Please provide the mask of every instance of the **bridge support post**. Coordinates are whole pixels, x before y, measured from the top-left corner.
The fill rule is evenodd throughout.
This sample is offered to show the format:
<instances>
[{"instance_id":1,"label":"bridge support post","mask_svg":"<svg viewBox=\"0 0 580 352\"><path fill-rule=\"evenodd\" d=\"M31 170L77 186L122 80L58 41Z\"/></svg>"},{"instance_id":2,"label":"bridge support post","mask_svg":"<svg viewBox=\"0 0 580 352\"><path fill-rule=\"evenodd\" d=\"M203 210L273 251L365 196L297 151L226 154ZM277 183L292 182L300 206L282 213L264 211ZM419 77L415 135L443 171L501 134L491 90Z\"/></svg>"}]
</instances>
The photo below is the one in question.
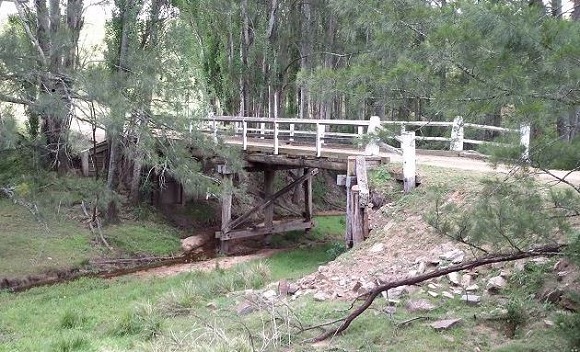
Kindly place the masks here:
<instances>
[{"instance_id":1,"label":"bridge support post","mask_svg":"<svg viewBox=\"0 0 580 352\"><path fill-rule=\"evenodd\" d=\"M225 165L218 165L218 171L222 176L222 196L221 203L222 207L221 218L221 233L224 234L229 232L229 226L231 221L231 217L232 201L233 196L232 192L233 188L233 174L229 168ZM220 243L220 253L229 253L229 246L228 242L221 240Z\"/></svg>"},{"instance_id":2,"label":"bridge support post","mask_svg":"<svg viewBox=\"0 0 580 352\"><path fill-rule=\"evenodd\" d=\"M271 197L273 193L273 189L275 176L275 171L269 168L265 168L263 172L264 180L264 201ZM272 229L273 227L274 203L272 202L268 204L264 210L264 225L266 229ZM266 244L269 244L271 239L271 234L266 234L264 238Z\"/></svg>"},{"instance_id":3,"label":"bridge support post","mask_svg":"<svg viewBox=\"0 0 580 352\"><path fill-rule=\"evenodd\" d=\"M305 204L304 215L305 221L311 221L313 216L313 206L312 187L313 179L314 178L310 177L305 180L303 185L304 189L304 200ZM310 173L312 169L306 168L304 170L304 176Z\"/></svg>"},{"instance_id":4,"label":"bridge support post","mask_svg":"<svg viewBox=\"0 0 580 352\"><path fill-rule=\"evenodd\" d=\"M347 199L346 220L345 243L346 247L350 248L366 239L369 234L368 207L370 195L367 179L367 166L366 157L349 157L348 162L347 175L338 175L336 183L340 186L346 186Z\"/></svg>"}]
</instances>

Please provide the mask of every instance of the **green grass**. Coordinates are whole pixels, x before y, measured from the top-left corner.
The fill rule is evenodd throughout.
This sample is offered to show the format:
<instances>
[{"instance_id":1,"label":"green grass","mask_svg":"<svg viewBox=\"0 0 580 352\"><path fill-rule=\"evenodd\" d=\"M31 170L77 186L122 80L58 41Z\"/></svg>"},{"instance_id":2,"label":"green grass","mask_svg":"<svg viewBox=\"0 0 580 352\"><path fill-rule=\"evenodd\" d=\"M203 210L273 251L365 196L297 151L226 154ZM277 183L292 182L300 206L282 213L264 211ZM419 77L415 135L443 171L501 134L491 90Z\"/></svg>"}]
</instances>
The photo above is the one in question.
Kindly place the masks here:
<instances>
[{"instance_id":1,"label":"green grass","mask_svg":"<svg viewBox=\"0 0 580 352\"><path fill-rule=\"evenodd\" d=\"M130 255L159 255L157 256L168 255L180 251L180 234L177 230L166 225L143 221L136 223L125 223L108 227L104 231L105 235L111 245Z\"/></svg>"},{"instance_id":2,"label":"green grass","mask_svg":"<svg viewBox=\"0 0 580 352\"><path fill-rule=\"evenodd\" d=\"M75 214L69 210L60 214L43 211L45 215L40 217L35 216L25 207L17 205L6 199L0 199L0 278L13 278L44 273L50 271L81 267L91 259L99 257L137 255L166 255L180 251L180 232L168 226L147 221L134 222L126 221L120 225L105 228L104 234L116 251L112 253L103 247L81 220L80 214Z\"/></svg>"},{"instance_id":3,"label":"green grass","mask_svg":"<svg viewBox=\"0 0 580 352\"><path fill-rule=\"evenodd\" d=\"M84 229L75 221L38 220L28 210L5 199L0 199L0 259L0 276L5 277L14 277L39 273L49 270L78 266L97 253L91 243L91 235L89 229Z\"/></svg>"},{"instance_id":4,"label":"green grass","mask_svg":"<svg viewBox=\"0 0 580 352\"><path fill-rule=\"evenodd\" d=\"M87 278L56 286L35 288L19 294L0 293L0 351L141 351L146 349L148 341L162 341L172 335L175 328L187 331L194 325L195 316L209 317L213 314L207 307L208 302L217 302L221 315L230 316L235 309L236 298L227 296L232 292L258 288L274 280L296 278L316 270L318 266L331 259L327 251L344 231L339 218L317 218L320 226L307 235L308 239L304 247L274 255L265 262L254 262L243 264L229 270L216 269L210 272L194 272L167 278L142 279L127 277L111 280L91 279ZM234 335L231 342L222 350L227 351L245 344L243 336ZM128 234L140 233L142 243L156 231L152 229L148 231L133 227L127 227L132 230ZM216 346L209 343L207 351L213 351ZM200 328L206 329L207 323Z\"/></svg>"}]
</instances>

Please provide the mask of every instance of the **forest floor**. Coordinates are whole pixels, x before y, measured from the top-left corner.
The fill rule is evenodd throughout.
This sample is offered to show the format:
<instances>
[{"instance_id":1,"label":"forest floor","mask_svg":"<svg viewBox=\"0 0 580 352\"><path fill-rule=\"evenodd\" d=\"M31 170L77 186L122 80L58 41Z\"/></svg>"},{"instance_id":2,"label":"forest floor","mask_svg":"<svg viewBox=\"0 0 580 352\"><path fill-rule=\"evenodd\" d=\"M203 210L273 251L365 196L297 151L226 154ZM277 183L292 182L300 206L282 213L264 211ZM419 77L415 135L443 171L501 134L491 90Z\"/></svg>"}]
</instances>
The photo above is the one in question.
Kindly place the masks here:
<instances>
[{"instance_id":1,"label":"forest floor","mask_svg":"<svg viewBox=\"0 0 580 352\"><path fill-rule=\"evenodd\" d=\"M411 194L403 195L399 186L383 169L373 174L374 186L385 196L386 204L371 214L372 233L367 241L343 254L344 218L339 216L317 218L317 229L307 235L297 233L275 237L272 248L237 257L218 257L208 261L157 268L113 279L86 278L55 286L36 288L17 294L0 291L0 351L381 351L546 351L565 350L566 346L556 329L559 314L566 314L562 302L546 300L542 295L546 290L557 291L563 284L576 285L579 279L566 262L545 258L485 267L390 291L378 299L346 332L327 341L313 344L308 340L332 326L325 323L344 317L357 296L383 282L419 274L453 262L470 260L471 251L436 233L427 222L437 197L459 205L467 205L478 193L481 178L490 176L489 172L458 172L434 166L422 166L423 184ZM39 223L25 210L1 200L0 207L0 272L4 275L28 275L65 266L83 265L102 257L103 249L96 238L73 215ZM140 218L128 219L122 225L105 230L106 236L118 247L120 252L136 255L174 255L179 252L179 238L185 236L184 230L162 224L150 213ZM430 325L441 319L458 319L457 324L445 329L437 329ZM480 297L479 303L471 305L461 300L464 294ZM148 252L135 250L148 241ZM489 289L494 280L500 287Z\"/></svg>"}]
</instances>

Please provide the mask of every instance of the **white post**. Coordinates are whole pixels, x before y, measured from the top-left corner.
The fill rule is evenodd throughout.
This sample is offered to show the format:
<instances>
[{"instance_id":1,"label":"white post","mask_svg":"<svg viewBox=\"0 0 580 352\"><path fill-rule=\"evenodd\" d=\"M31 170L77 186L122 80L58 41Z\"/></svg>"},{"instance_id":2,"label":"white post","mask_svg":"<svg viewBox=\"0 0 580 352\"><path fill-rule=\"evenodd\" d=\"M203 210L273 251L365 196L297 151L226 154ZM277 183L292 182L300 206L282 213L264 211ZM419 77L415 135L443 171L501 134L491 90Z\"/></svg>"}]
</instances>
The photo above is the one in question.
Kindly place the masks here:
<instances>
[{"instance_id":1,"label":"white post","mask_svg":"<svg viewBox=\"0 0 580 352\"><path fill-rule=\"evenodd\" d=\"M261 135L260 139L264 139L265 131L266 127L266 123L260 123L260 133L262 136Z\"/></svg>"},{"instance_id":2,"label":"white post","mask_svg":"<svg viewBox=\"0 0 580 352\"><path fill-rule=\"evenodd\" d=\"M290 135L289 141L292 142L294 141L294 137L295 125L296 124L292 123L289 126L289 137Z\"/></svg>"},{"instance_id":3,"label":"white post","mask_svg":"<svg viewBox=\"0 0 580 352\"><path fill-rule=\"evenodd\" d=\"M317 132L316 137L316 156L319 157L321 156L322 145L324 141L323 138L324 140L325 125L318 123L316 123L316 128Z\"/></svg>"},{"instance_id":4,"label":"white post","mask_svg":"<svg viewBox=\"0 0 580 352\"><path fill-rule=\"evenodd\" d=\"M279 123L275 122L274 125L274 154L277 155L278 155L279 151L279 137L278 139L279 131Z\"/></svg>"},{"instance_id":5,"label":"white post","mask_svg":"<svg viewBox=\"0 0 580 352\"><path fill-rule=\"evenodd\" d=\"M371 116L369 121L369 125L367 131L368 136L369 135L370 139L368 143L365 148L365 154L374 156L379 155L379 150L378 139L376 136L376 134L380 128L380 124L381 124L379 116Z\"/></svg>"},{"instance_id":6,"label":"white post","mask_svg":"<svg viewBox=\"0 0 580 352\"><path fill-rule=\"evenodd\" d=\"M234 121L234 135L237 136L240 134L241 126L241 122L236 121L235 123Z\"/></svg>"},{"instance_id":7,"label":"white post","mask_svg":"<svg viewBox=\"0 0 580 352\"><path fill-rule=\"evenodd\" d=\"M217 122L214 118L212 121L212 131L214 143L217 143Z\"/></svg>"},{"instance_id":8,"label":"white post","mask_svg":"<svg viewBox=\"0 0 580 352\"><path fill-rule=\"evenodd\" d=\"M464 142L464 128L463 119L461 116L457 116L454 120L451 132L450 151L462 151Z\"/></svg>"},{"instance_id":9,"label":"white post","mask_svg":"<svg viewBox=\"0 0 580 352\"><path fill-rule=\"evenodd\" d=\"M358 141L357 145L358 147L362 147L362 141L364 133L364 126L357 126L357 133Z\"/></svg>"},{"instance_id":10,"label":"white post","mask_svg":"<svg viewBox=\"0 0 580 352\"><path fill-rule=\"evenodd\" d=\"M242 135L243 141L243 150L247 150L248 138L247 134L248 126L247 121L244 120L242 123L243 129L242 134L243 132L243 137Z\"/></svg>"},{"instance_id":11,"label":"white post","mask_svg":"<svg viewBox=\"0 0 580 352\"><path fill-rule=\"evenodd\" d=\"M529 156L530 148L530 136L531 128L530 124L526 123L520 126L520 145L523 147L522 158L523 161L529 161L530 159L530 154Z\"/></svg>"},{"instance_id":12,"label":"white post","mask_svg":"<svg viewBox=\"0 0 580 352\"><path fill-rule=\"evenodd\" d=\"M401 144L403 159L403 172L404 192L407 193L414 189L416 184L415 181L416 169L415 136L415 132L406 132L401 135Z\"/></svg>"}]
</instances>

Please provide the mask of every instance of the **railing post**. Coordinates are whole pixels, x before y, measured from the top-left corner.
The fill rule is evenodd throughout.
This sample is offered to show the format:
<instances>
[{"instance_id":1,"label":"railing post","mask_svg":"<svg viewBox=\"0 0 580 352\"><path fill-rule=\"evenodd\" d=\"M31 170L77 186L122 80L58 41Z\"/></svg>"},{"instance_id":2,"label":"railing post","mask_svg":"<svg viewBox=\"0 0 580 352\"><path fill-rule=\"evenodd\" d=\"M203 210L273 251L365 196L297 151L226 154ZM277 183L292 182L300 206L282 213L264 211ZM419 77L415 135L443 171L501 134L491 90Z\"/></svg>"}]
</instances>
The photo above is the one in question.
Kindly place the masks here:
<instances>
[{"instance_id":1,"label":"railing post","mask_svg":"<svg viewBox=\"0 0 580 352\"><path fill-rule=\"evenodd\" d=\"M416 173L416 161L415 138L415 132L406 132L402 134L400 139L403 159L403 174L404 192L407 193L414 189L416 185L415 179Z\"/></svg>"},{"instance_id":2,"label":"railing post","mask_svg":"<svg viewBox=\"0 0 580 352\"><path fill-rule=\"evenodd\" d=\"M379 116L371 116L368 127L367 132L370 138L365 148L365 154L374 156L379 155L379 150L378 139L376 136L376 134L380 128L380 124L381 124Z\"/></svg>"},{"instance_id":3,"label":"railing post","mask_svg":"<svg viewBox=\"0 0 580 352\"><path fill-rule=\"evenodd\" d=\"M316 123L316 131L317 129L316 138L316 156L319 157L321 156L322 145L323 145L324 140L325 125L318 123Z\"/></svg>"},{"instance_id":4,"label":"railing post","mask_svg":"<svg viewBox=\"0 0 580 352\"><path fill-rule=\"evenodd\" d=\"M454 120L451 132L450 151L462 151L464 142L464 128L463 119L461 116L457 116Z\"/></svg>"},{"instance_id":5,"label":"railing post","mask_svg":"<svg viewBox=\"0 0 580 352\"><path fill-rule=\"evenodd\" d=\"M294 141L294 137L295 125L296 124L292 123L289 126L289 141L292 142Z\"/></svg>"},{"instance_id":6,"label":"railing post","mask_svg":"<svg viewBox=\"0 0 580 352\"><path fill-rule=\"evenodd\" d=\"M401 137L405 132L406 134L406 126L403 122L400 126L400 133Z\"/></svg>"},{"instance_id":7,"label":"railing post","mask_svg":"<svg viewBox=\"0 0 580 352\"><path fill-rule=\"evenodd\" d=\"M247 150L248 139L247 135L248 129L248 125L247 121L244 120L242 123L242 132L243 146L243 150Z\"/></svg>"},{"instance_id":8,"label":"railing post","mask_svg":"<svg viewBox=\"0 0 580 352\"><path fill-rule=\"evenodd\" d=\"M358 147L362 147L362 141L364 134L364 126L357 126L357 133L358 141L357 145Z\"/></svg>"},{"instance_id":9,"label":"railing post","mask_svg":"<svg viewBox=\"0 0 580 352\"><path fill-rule=\"evenodd\" d=\"M530 161L530 154L529 156L530 148L530 137L531 127L529 123L525 123L520 125L520 144L523 148L522 157L521 155L522 160L527 162Z\"/></svg>"},{"instance_id":10,"label":"railing post","mask_svg":"<svg viewBox=\"0 0 580 352\"><path fill-rule=\"evenodd\" d=\"M275 122L274 123L274 154L277 155L279 154L279 123Z\"/></svg>"},{"instance_id":11,"label":"railing post","mask_svg":"<svg viewBox=\"0 0 580 352\"><path fill-rule=\"evenodd\" d=\"M260 139L264 139L265 132L266 128L266 123L262 122L261 124L260 122L260 133L262 136L261 135Z\"/></svg>"}]
</instances>

